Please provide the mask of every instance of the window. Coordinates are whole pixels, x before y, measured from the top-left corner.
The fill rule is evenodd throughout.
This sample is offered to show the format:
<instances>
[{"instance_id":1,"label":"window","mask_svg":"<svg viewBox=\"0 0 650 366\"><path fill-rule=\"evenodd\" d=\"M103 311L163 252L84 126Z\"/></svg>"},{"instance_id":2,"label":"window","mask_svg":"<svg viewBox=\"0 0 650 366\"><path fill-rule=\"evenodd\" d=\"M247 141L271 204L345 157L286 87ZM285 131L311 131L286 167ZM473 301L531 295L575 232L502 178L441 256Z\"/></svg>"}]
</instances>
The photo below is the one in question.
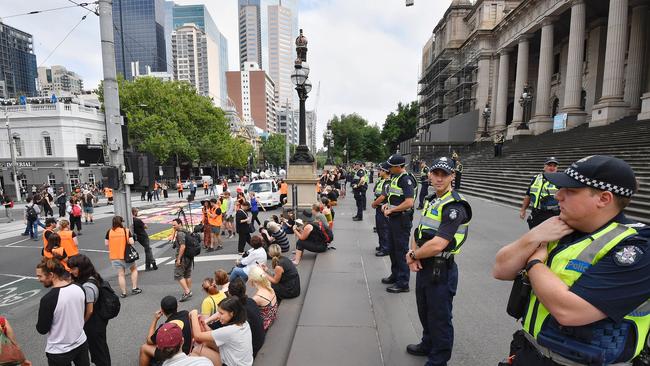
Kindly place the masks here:
<instances>
[{"instance_id":1,"label":"window","mask_svg":"<svg viewBox=\"0 0 650 366\"><path fill-rule=\"evenodd\" d=\"M43 136L43 138L45 153L46 156L52 156L53 154L52 144L50 136Z\"/></svg>"},{"instance_id":2,"label":"window","mask_svg":"<svg viewBox=\"0 0 650 366\"><path fill-rule=\"evenodd\" d=\"M88 172L88 183L89 183L94 185L95 183L95 177L94 173L90 172L89 174Z\"/></svg>"},{"instance_id":3,"label":"window","mask_svg":"<svg viewBox=\"0 0 650 366\"><path fill-rule=\"evenodd\" d=\"M88 146L89 145L91 144L91 139L90 137L86 137L85 142Z\"/></svg>"},{"instance_id":4,"label":"window","mask_svg":"<svg viewBox=\"0 0 650 366\"><path fill-rule=\"evenodd\" d=\"M79 175L79 171L77 170L70 170L69 173L69 180L71 187L75 187L79 185L80 185Z\"/></svg>"},{"instance_id":5,"label":"window","mask_svg":"<svg viewBox=\"0 0 650 366\"><path fill-rule=\"evenodd\" d=\"M560 54L558 53L554 55L554 61L553 74L558 74L560 71Z\"/></svg>"},{"instance_id":6,"label":"window","mask_svg":"<svg viewBox=\"0 0 650 366\"><path fill-rule=\"evenodd\" d=\"M54 174L53 173L49 173L51 174L48 174L48 184L52 187L54 187L56 184L56 178Z\"/></svg>"},{"instance_id":7,"label":"window","mask_svg":"<svg viewBox=\"0 0 650 366\"><path fill-rule=\"evenodd\" d=\"M24 156L23 155L22 142L20 136L14 134L13 136L15 152L18 157Z\"/></svg>"}]
</instances>

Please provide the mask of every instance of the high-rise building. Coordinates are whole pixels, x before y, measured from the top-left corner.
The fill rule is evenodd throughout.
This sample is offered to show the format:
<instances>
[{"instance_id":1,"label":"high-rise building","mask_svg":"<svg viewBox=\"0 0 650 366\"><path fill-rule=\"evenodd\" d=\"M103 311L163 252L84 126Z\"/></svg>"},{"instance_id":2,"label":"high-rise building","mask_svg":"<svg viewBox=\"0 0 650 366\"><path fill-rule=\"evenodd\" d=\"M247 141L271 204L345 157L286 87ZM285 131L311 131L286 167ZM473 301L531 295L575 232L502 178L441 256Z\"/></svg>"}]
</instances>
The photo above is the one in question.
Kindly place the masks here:
<instances>
[{"instance_id":1,"label":"high-rise building","mask_svg":"<svg viewBox=\"0 0 650 366\"><path fill-rule=\"evenodd\" d=\"M32 35L2 23L0 23L0 97L9 98L14 98L22 95L29 96L36 96L36 81L37 76L36 57L33 52L33 39Z\"/></svg>"},{"instance_id":2,"label":"high-rise building","mask_svg":"<svg viewBox=\"0 0 650 366\"><path fill-rule=\"evenodd\" d=\"M186 81L193 85L199 94L205 96L214 98L215 103L221 105L221 94L220 90L221 82L218 59L219 51L218 47L212 38L209 37L193 23L189 23L179 27L172 33L172 54L174 69L175 80Z\"/></svg>"},{"instance_id":3,"label":"high-rise building","mask_svg":"<svg viewBox=\"0 0 650 366\"><path fill-rule=\"evenodd\" d=\"M254 62L263 67L263 59L262 61L263 49L262 44L263 36L266 32L262 31L263 20L262 11L265 15L266 8L265 4L267 0L238 0L239 22L239 35L240 67L242 70L246 62Z\"/></svg>"},{"instance_id":4,"label":"high-rise building","mask_svg":"<svg viewBox=\"0 0 650 366\"><path fill-rule=\"evenodd\" d=\"M291 105L293 105L294 88L291 79L291 75L294 69L294 53L293 48L294 42L292 25L293 23L293 15L291 9L280 5L272 5L268 7L268 68L266 69L276 85L276 104L283 105L288 102Z\"/></svg>"},{"instance_id":5,"label":"high-rise building","mask_svg":"<svg viewBox=\"0 0 650 366\"><path fill-rule=\"evenodd\" d=\"M57 96L69 96L82 94L83 88L83 79L77 74L68 70L64 67L59 65L54 65L51 67L38 67L37 71L38 75L38 94L42 96L50 96L53 94Z\"/></svg>"},{"instance_id":6,"label":"high-rise building","mask_svg":"<svg viewBox=\"0 0 650 366\"><path fill-rule=\"evenodd\" d=\"M218 86L210 86L209 95L215 99L215 104L219 105L223 107L227 104L227 88L225 74L228 70L228 45L227 40L216 25L207 9L204 5L176 5L173 7L172 28L175 30L186 24L193 24L203 32L207 38L208 53L207 68L209 75L210 83L214 82L218 83Z\"/></svg>"},{"instance_id":7,"label":"high-rise building","mask_svg":"<svg viewBox=\"0 0 650 366\"><path fill-rule=\"evenodd\" d=\"M273 81L265 71L261 70L255 62L245 63L242 71L230 71L226 73L228 89L228 95L241 119L247 124L253 124L267 133L273 133L277 132L277 108L275 102L275 86Z\"/></svg>"},{"instance_id":8,"label":"high-rise building","mask_svg":"<svg viewBox=\"0 0 650 366\"><path fill-rule=\"evenodd\" d=\"M153 72L167 71L168 67L166 48L165 29L165 7L164 0L113 0L113 14L115 49L117 72L129 80L133 79L132 65L137 65L138 70L135 74L145 74L148 65Z\"/></svg>"},{"instance_id":9,"label":"high-rise building","mask_svg":"<svg viewBox=\"0 0 650 366\"><path fill-rule=\"evenodd\" d=\"M278 132L286 136L288 133L287 140L290 144L298 145L299 137L298 124L298 120L295 118L293 110L289 105L288 109L287 106L278 106Z\"/></svg>"},{"instance_id":10,"label":"high-rise building","mask_svg":"<svg viewBox=\"0 0 650 366\"><path fill-rule=\"evenodd\" d=\"M306 144L311 152L315 154L317 151L316 147L317 135L317 129L316 131L317 123L317 116L314 110L305 110L305 130ZM294 120L296 125L299 125L299 111L297 108L294 112ZM298 130L298 127L295 128Z\"/></svg>"},{"instance_id":11,"label":"high-rise building","mask_svg":"<svg viewBox=\"0 0 650 366\"><path fill-rule=\"evenodd\" d=\"M171 40L172 33L175 29L173 25L173 9L176 4L172 1L164 1L164 8L165 9L164 16L164 26L165 48L168 61L171 61L172 49L172 38ZM173 67L168 67L167 72L173 75Z\"/></svg>"}]
</instances>

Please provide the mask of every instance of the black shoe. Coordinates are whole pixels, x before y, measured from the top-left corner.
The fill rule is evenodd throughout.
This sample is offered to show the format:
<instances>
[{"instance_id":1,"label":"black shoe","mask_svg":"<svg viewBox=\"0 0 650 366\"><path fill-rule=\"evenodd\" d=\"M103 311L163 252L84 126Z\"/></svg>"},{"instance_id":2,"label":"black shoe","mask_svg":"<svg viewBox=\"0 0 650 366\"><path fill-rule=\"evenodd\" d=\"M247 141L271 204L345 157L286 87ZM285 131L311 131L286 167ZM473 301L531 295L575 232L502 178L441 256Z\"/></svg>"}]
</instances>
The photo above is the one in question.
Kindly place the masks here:
<instances>
[{"instance_id":1,"label":"black shoe","mask_svg":"<svg viewBox=\"0 0 650 366\"><path fill-rule=\"evenodd\" d=\"M154 270L158 270L158 267L156 263L154 261L151 265L151 268Z\"/></svg>"},{"instance_id":2,"label":"black shoe","mask_svg":"<svg viewBox=\"0 0 650 366\"><path fill-rule=\"evenodd\" d=\"M408 292L410 291L409 287L400 287L396 285L394 285L392 286L387 288L386 291L390 293L397 293Z\"/></svg>"},{"instance_id":3,"label":"black shoe","mask_svg":"<svg viewBox=\"0 0 650 366\"><path fill-rule=\"evenodd\" d=\"M376 248L375 246L375 251L380 251L381 249L380 245L379 247L378 245Z\"/></svg>"},{"instance_id":4,"label":"black shoe","mask_svg":"<svg viewBox=\"0 0 650 366\"><path fill-rule=\"evenodd\" d=\"M407 353L408 353L415 356L426 356L430 353L429 352L425 350L421 343L419 344L411 344L407 345L406 349Z\"/></svg>"},{"instance_id":5,"label":"black shoe","mask_svg":"<svg viewBox=\"0 0 650 366\"><path fill-rule=\"evenodd\" d=\"M382 284L395 284L396 282L396 280L391 276L387 276L389 277L382 278L381 281Z\"/></svg>"},{"instance_id":6,"label":"black shoe","mask_svg":"<svg viewBox=\"0 0 650 366\"><path fill-rule=\"evenodd\" d=\"M382 251L377 251L375 254L375 256L380 257L386 256L390 254L387 253Z\"/></svg>"},{"instance_id":7,"label":"black shoe","mask_svg":"<svg viewBox=\"0 0 650 366\"><path fill-rule=\"evenodd\" d=\"M361 221L364 219L360 217L355 217L354 216L353 221Z\"/></svg>"},{"instance_id":8,"label":"black shoe","mask_svg":"<svg viewBox=\"0 0 650 366\"><path fill-rule=\"evenodd\" d=\"M375 227L373 227L373 232L376 233L377 232L377 228Z\"/></svg>"},{"instance_id":9,"label":"black shoe","mask_svg":"<svg viewBox=\"0 0 650 366\"><path fill-rule=\"evenodd\" d=\"M359 217L355 215L355 216L352 217L352 219L355 219ZM26 233L25 235L27 235Z\"/></svg>"}]
</instances>

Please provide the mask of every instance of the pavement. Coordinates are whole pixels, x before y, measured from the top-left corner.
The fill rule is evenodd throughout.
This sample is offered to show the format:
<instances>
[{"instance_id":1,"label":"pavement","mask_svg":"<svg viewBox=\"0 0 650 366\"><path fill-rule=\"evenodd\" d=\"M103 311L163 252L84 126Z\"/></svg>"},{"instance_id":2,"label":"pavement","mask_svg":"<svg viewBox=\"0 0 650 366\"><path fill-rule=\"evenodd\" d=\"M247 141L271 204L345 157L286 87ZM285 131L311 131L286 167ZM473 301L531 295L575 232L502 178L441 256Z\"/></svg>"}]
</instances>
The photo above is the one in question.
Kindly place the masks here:
<instances>
[{"instance_id":1,"label":"pavement","mask_svg":"<svg viewBox=\"0 0 650 366\"><path fill-rule=\"evenodd\" d=\"M388 257L374 257L374 248L377 244L377 235L373 234L374 212L369 206L362 222L353 222L354 201L351 195L338 202L334 231L334 245L338 249L319 254L307 253L299 266L303 294L299 298L283 301L276 322L268 331L266 341L254 365L344 365L359 366L393 365L398 366L423 365L426 359L409 355L405 351L406 344L418 342L422 334L415 303L415 275L411 274L411 293L389 294L379 280L389 274L390 262ZM450 365L494 365L506 356L512 334L519 325L504 312L511 284L494 280L490 274L496 251L525 232L526 226L514 209L477 198L468 197L474 212L469 237L457 259L460 275L457 295L454 301L455 346ZM142 202L135 200L132 205L141 207L141 212L149 226L149 233L160 239L151 240L160 270L139 273L139 285L144 293L124 298L121 314L108 324L108 338L114 365L136 365L139 347L145 340L147 329L162 297L169 294L180 296L180 287L172 278L173 264L171 247L164 238L178 207L182 206L188 211L187 202L171 198L166 201ZM44 356L45 338L34 331L39 299L46 291L34 278L34 268L40 259L41 241L35 242L18 235L25 229L22 223L0 224L0 314L7 316L14 328L19 342L35 366L46 365ZM81 250L91 258L102 275L117 289L117 280L109 262L103 239L113 214L111 206L96 208L96 224L84 226L79 242ZM203 296L199 281L212 275L216 269L231 269L236 255L236 237L226 241L224 250L200 255L196 261L192 300L180 304L181 309L199 308ZM280 211L260 212L261 221ZM139 249L142 259L138 264L143 267L143 252ZM295 240L292 236L291 243L294 248Z\"/></svg>"}]
</instances>

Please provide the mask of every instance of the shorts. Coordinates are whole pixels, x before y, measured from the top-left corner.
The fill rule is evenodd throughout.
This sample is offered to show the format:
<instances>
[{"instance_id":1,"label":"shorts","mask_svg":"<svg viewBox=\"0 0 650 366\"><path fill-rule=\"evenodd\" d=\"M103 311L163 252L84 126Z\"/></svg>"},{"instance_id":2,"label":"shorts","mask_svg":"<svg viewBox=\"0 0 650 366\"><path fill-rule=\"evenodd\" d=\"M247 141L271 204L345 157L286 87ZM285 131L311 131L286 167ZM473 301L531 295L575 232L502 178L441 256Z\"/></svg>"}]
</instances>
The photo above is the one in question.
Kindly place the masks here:
<instances>
[{"instance_id":1,"label":"shorts","mask_svg":"<svg viewBox=\"0 0 650 366\"><path fill-rule=\"evenodd\" d=\"M111 264L113 268L119 269L121 268L125 270L132 268L136 266L135 262L133 263L127 263L123 260L111 260Z\"/></svg>"},{"instance_id":2,"label":"shorts","mask_svg":"<svg viewBox=\"0 0 650 366\"><path fill-rule=\"evenodd\" d=\"M211 226L211 232L214 234L218 234L216 235L220 234L221 228L217 226Z\"/></svg>"},{"instance_id":3,"label":"shorts","mask_svg":"<svg viewBox=\"0 0 650 366\"><path fill-rule=\"evenodd\" d=\"M193 261L185 257L184 256L181 260L181 265L179 266L175 266L174 269L173 278L177 281L181 279L186 279L191 278Z\"/></svg>"},{"instance_id":4,"label":"shorts","mask_svg":"<svg viewBox=\"0 0 650 366\"><path fill-rule=\"evenodd\" d=\"M86 205L83 209L83 212L88 214L92 214L94 212L94 208L91 206L87 206L86 208Z\"/></svg>"},{"instance_id":5,"label":"shorts","mask_svg":"<svg viewBox=\"0 0 650 366\"><path fill-rule=\"evenodd\" d=\"M226 222L234 222L234 217L232 216L226 216L225 219Z\"/></svg>"}]
</instances>

